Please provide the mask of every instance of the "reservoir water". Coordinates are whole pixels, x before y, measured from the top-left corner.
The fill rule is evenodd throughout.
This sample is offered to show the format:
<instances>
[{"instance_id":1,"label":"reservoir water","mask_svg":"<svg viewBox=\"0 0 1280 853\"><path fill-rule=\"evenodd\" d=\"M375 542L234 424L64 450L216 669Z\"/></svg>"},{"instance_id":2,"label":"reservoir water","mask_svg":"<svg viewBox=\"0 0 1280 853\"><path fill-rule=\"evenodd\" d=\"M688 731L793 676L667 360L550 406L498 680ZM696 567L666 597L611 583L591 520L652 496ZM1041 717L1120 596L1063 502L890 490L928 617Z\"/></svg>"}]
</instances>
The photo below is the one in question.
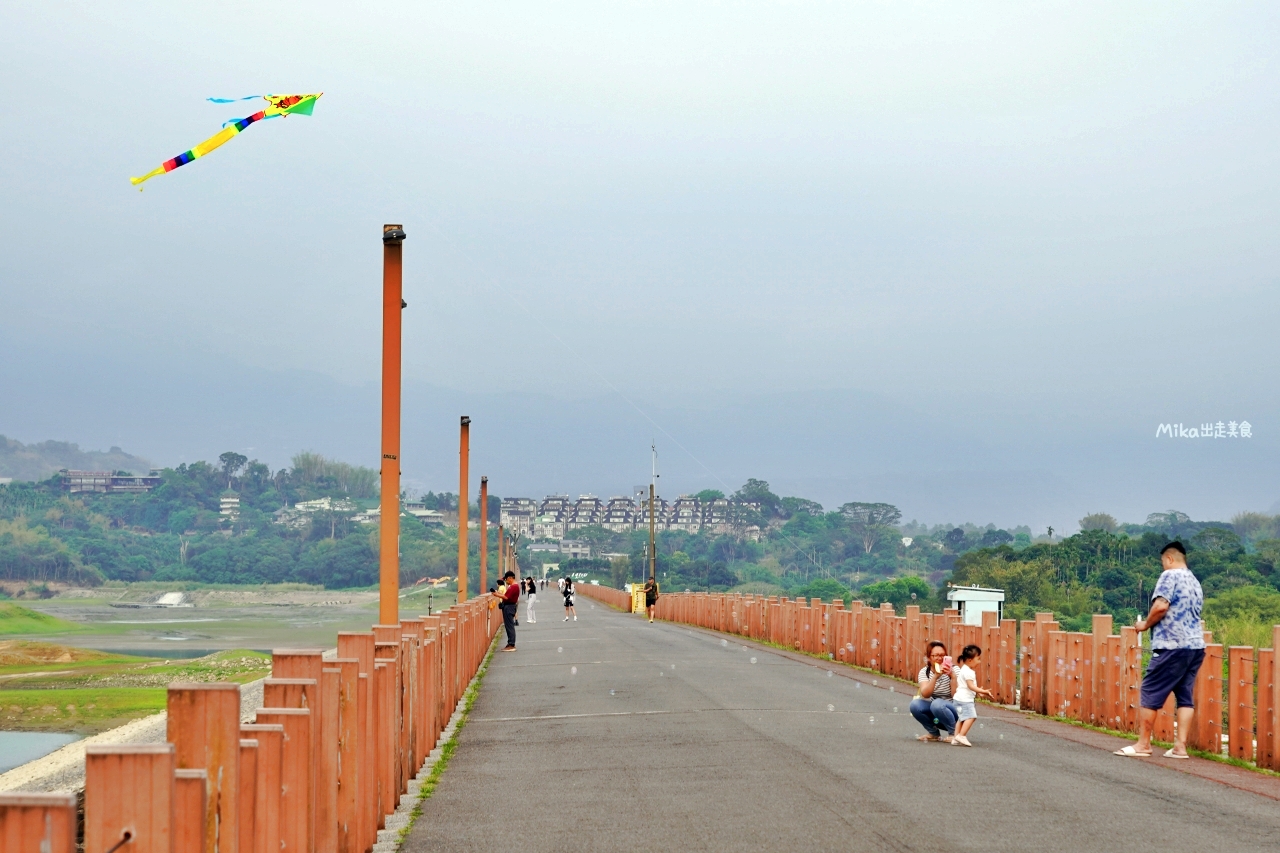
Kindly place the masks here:
<instances>
[{"instance_id":1,"label":"reservoir water","mask_svg":"<svg viewBox=\"0 0 1280 853\"><path fill-rule=\"evenodd\" d=\"M0 772L4 772L49 754L66 745L80 739L80 735L56 733L0 731Z\"/></svg>"}]
</instances>

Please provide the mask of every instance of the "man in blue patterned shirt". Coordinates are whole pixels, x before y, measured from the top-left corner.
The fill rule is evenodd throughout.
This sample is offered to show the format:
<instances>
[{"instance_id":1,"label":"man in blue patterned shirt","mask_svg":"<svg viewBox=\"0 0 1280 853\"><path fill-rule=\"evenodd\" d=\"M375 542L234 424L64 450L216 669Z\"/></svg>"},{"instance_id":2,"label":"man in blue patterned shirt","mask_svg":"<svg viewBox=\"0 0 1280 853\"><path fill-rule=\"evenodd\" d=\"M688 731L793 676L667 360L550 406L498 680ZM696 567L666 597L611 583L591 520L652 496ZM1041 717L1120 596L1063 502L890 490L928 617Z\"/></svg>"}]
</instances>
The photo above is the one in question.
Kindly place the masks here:
<instances>
[{"instance_id":1,"label":"man in blue patterned shirt","mask_svg":"<svg viewBox=\"0 0 1280 853\"><path fill-rule=\"evenodd\" d=\"M1136 622L1138 632L1150 629L1152 654L1142 682L1139 741L1116 752L1119 756L1144 757L1151 755L1151 736L1157 714L1171 693L1175 696L1177 724L1174 747L1164 753L1165 758L1187 759L1186 742L1194 716L1193 692L1195 679L1205 656L1205 645L1201 617L1203 594L1200 584L1187 566L1185 549L1180 541L1172 541L1161 552L1162 573L1153 591L1151 608L1147 617Z\"/></svg>"}]
</instances>

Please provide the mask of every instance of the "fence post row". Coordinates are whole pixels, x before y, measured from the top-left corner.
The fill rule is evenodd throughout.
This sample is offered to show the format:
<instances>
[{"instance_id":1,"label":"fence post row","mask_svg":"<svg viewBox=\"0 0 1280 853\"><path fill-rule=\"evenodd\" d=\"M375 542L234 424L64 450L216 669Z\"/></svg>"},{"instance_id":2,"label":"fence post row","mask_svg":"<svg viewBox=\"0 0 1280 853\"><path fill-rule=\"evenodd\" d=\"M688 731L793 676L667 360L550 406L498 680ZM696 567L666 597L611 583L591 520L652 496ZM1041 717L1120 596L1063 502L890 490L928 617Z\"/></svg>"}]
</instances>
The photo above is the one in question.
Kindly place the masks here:
<instances>
[{"instance_id":1,"label":"fence post row","mask_svg":"<svg viewBox=\"0 0 1280 853\"><path fill-rule=\"evenodd\" d=\"M466 687L480 667L500 625L484 599L472 599L434 615L337 635L337 657L326 661L320 649L275 650L271 676L264 681L264 704L250 724L240 722L240 685L173 683L167 693L167 743L86 747L83 831L86 851L102 853L118 844L128 853L367 853L413 777L431 752ZM0 794L0 850L74 853L77 839L77 807L75 795ZM604 589L601 601L629 609L623 593Z\"/></svg>"},{"instance_id":2,"label":"fence post row","mask_svg":"<svg viewBox=\"0 0 1280 853\"><path fill-rule=\"evenodd\" d=\"M998 620L995 614L984 614L982 626L961 625L957 610L931 615L910 604L900 617L889 603L875 608L854 600L847 609L839 599L829 603L750 593L667 593L658 598L656 619L734 633L911 681L924 659L924 646L933 639L944 641L955 656L963 645L975 643L984 649L979 679L1002 704L1127 732L1137 732L1143 659L1139 635L1131 625L1115 630L1111 615L1094 614L1091 633L1062 631L1050 612L1037 613L1034 620ZM1272 648L1232 647L1228 653L1206 632L1206 656L1195 685L1197 712L1187 739L1191 748L1229 754L1267 769L1280 770L1280 665L1280 627L1273 628ZM1157 716L1155 735L1158 740L1172 741L1176 727L1172 696ZM625 592L585 585L578 588L591 597L624 610Z\"/></svg>"}]
</instances>

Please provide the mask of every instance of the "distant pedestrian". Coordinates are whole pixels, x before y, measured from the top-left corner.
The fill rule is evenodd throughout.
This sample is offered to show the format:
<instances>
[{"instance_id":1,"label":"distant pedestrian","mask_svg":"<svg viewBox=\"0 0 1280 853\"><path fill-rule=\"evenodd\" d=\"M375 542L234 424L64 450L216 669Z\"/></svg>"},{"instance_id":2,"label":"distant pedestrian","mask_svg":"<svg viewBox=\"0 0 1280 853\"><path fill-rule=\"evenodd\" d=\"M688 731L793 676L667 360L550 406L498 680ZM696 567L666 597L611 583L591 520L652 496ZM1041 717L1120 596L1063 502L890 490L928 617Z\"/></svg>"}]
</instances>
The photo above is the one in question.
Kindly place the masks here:
<instances>
[{"instance_id":1,"label":"distant pedestrian","mask_svg":"<svg viewBox=\"0 0 1280 853\"><path fill-rule=\"evenodd\" d=\"M571 615L576 622L576 611L574 607L574 585L571 577L566 576L563 580L562 589L562 593L564 597L564 604L566 616L564 621L569 621Z\"/></svg>"},{"instance_id":2,"label":"distant pedestrian","mask_svg":"<svg viewBox=\"0 0 1280 853\"><path fill-rule=\"evenodd\" d=\"M521 587L517 582L514 572L508 570L503 577L504 586L500 591L496 591L492 594L499 599L507 637L507 644L501 651L516 651L516 616Z\"/></svg>"},{"instance_id":3,"label":"distant pedestrian","mask_svg":"<svg viewBox=\"0 0 1280 853\"><path fill-rule=\"evenodd\" d=\"M1188 759L1186 743L1194 716L1193 687L1205 655L1205 644L1201 619L1203 593L1199 582L1187 566L1185 546L1175 540L1164 547L1161 554L1162 573L1152 593L1152 601L1148 617L1138 619L1135 626L1140 633L1150 629L1152 654L1142 682L1140 701L1140 731L1137 743L1118 750L1115 754L1130 757L1148 757L1152 754L1151 737L1156 717L1171 692L1175 697L1177 726L1174 746L1162 754L1167 758Z\"/></svg>"},{"instance_id":4,"label":"distant pedestrian","mask_svg":"<svg viewBox=\"0 0 1280 853\"><path fill-rule=\"evenodd\" d=\"M966 645L958 658L959 667L952 672L953 698L957 712L956 716L957 720L955 735L951 744L972 747L967 735L977 718L976 705L976 695L982 695L991 699L994 695L991 691L978 686L975 668L981 662L981 648L976 645Z\"/></svg>"},{"instance_id":5,"label":"distant pedestrian","mask_svg":"<svg viewBox=\"0 0 1280 853\"><path fill-rule=\"evenodd\" d=\"M531 624L537 623L534 612L534 607L537 597L537 585L535 581L532 577L528 577L524 582L527 596L526 601L526 615L527 621Z\"/></svg>"},{"instance_id":6,"label":"distant pedestrian","mask_svg":"<svg viewBox=\"0 0 1280 853\"><path fill-rule=\"evenodd\" d=\"M909 705L909 712L926 729L926 733L916 739L925 742L950 741L954 734L956 722L956 711L952 698L952 668L945 644L938 641L930 641L926 647L926 664L917 674L918 692ZM943 730L947 733L946 737L941 736Z\"/></svg>"},{"instance_id":7,"label":"distant pedestrian","mask_svg":"<svg viewBox=\"0 0 1280 853\"><path fill-rule=\"evenodd\" d=\"M655 578L651 577L645 583L644 588L646 608L649 622L653 624L656 604L659 595L659 586Z\"/></svg>"}]
</instances>

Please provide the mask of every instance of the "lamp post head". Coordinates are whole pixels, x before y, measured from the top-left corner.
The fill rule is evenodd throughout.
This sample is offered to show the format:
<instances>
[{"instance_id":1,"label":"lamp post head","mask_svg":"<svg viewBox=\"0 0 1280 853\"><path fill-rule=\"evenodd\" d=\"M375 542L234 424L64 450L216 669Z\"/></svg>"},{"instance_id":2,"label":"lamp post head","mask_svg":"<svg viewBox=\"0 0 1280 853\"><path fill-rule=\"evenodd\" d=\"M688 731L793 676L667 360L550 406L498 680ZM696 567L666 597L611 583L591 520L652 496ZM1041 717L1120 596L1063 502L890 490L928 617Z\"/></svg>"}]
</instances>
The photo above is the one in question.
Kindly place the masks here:
<instances>
[{"instance_id":1,"label":"lamp post head","mask_svg":"<svg viewBox=\"0 0 1280 853\"><path fill-rule=\"evenodd\" d=\"M469 416L461 416L460 421L461 426L467 426L470 424L471 420Z\"/></svg>"},{"instance_id":2,"label":"lamp post head","mask_svg":"<svg viewBox=\"0 0 1280 853\"><path fill-rule=\"evenodd\" d=\"M406 238L406 234L401 225L397 224L385 224L382 238L385 245L400 245Z\"/></svg>"}]
</instances>

